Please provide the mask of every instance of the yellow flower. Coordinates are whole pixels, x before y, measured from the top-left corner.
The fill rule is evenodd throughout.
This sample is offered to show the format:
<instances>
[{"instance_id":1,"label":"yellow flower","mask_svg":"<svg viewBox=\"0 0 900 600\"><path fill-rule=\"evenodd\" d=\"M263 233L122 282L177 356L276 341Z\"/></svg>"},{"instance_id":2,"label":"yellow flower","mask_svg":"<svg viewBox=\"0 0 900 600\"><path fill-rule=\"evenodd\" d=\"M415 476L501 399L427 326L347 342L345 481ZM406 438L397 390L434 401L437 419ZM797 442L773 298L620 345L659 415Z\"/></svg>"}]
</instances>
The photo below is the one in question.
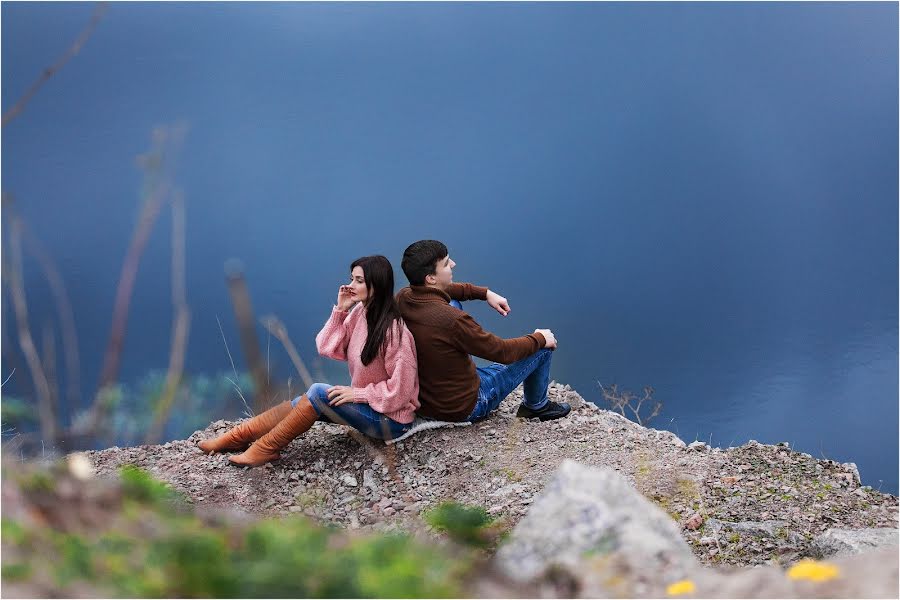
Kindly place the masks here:
<instances>
[{"instance_id":1,"label":"yellow flower","mask_svg":"<svg viewBox=\"0 0 900 600\"><path fill-rule=\"evenodd\" d=\"M695 584L690 580L681 580L669 585L666 591L668 595L673 596L693 593L695 590Z\"/></svg>"},{"instance_id":2,"label":"yellow flower","mask_svg":"<svg viewBox=\"0 0 900 600\"><path fill-rule=\"evenodd\" d=\"M794 580L799 580L804 579L818 582L833 579L839 576L839 570L837 566L831 564L808 559L804 559L799 562L790 568L787 572L788 577Z\"/></svg>"}]
</instances>

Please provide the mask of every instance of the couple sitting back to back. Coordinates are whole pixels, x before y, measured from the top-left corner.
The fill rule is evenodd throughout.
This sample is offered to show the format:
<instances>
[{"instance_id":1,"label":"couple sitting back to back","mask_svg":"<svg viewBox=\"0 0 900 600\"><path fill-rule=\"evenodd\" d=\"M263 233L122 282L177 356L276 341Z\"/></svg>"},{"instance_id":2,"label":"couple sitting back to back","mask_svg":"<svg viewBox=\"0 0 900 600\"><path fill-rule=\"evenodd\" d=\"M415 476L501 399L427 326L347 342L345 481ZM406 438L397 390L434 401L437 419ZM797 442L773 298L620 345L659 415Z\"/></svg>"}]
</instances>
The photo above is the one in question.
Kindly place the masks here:
<instances>
[{"instance_id":1,"label":"couple sitting back to back","mask_svg":"<svg viewBox=\"0 0 900 600\"><path fill-rule=\"evenodd\" d=\"M523 337L504 339L487 332L462 309L461 301L484 300L504 317L511 311L506 299L484 287L451 281L454 264L444 243L433 240L421 240L410 245L404 253L401 266L410 284L395 296L392 264L383 256L362 257L351 264L350 282L339 289L336 306L316 339L319 355L348 362L351 386L332 386L315 382L306 393L244 421L217 438L198 442L201 449L208 453L242 449L242 453L229 457L231 463L242 466L258 466L279 458L279 451L319 420L346 424L375 439L395 439L410 429L416 415L447 421L476 421L486 418L521 382L525 397L516 416L548 420L567 416L570 406L548 400L547 394L552 353L557 341L550 329L539 329ZM495 362L487 367L476 367L470 354Z\"/></svg>"}]
</instances>

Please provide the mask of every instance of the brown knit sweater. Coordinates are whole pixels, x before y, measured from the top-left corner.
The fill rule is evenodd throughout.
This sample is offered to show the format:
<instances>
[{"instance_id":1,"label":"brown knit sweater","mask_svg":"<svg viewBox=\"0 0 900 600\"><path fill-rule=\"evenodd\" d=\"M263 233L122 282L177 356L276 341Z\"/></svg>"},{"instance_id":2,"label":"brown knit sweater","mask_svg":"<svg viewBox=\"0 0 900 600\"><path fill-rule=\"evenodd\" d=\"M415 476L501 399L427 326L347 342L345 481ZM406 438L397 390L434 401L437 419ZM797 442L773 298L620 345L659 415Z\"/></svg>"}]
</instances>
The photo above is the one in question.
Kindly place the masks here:
<instances>
[{"instance_id":1,"label":"brown knit sweater","mask_svg":"<svg viewBox=\"0 0 900 600\"><path fill-rule=\"evenodd\" d=\"M422 416L449 421L464 421L471 413L476 402L480 380L470 354L499 363L508 364L529 356L544 347L545 339L539 332L512 339L504 339L487 332L467 313L449 305L451 299L462 301L475 299L486 300L488 288L465 283L453 283L446 291L426 286L410 286L399 291L397 296L400 312L415 341L418 367L420 408L416 412Z\"/></svg>"}]
</instances>

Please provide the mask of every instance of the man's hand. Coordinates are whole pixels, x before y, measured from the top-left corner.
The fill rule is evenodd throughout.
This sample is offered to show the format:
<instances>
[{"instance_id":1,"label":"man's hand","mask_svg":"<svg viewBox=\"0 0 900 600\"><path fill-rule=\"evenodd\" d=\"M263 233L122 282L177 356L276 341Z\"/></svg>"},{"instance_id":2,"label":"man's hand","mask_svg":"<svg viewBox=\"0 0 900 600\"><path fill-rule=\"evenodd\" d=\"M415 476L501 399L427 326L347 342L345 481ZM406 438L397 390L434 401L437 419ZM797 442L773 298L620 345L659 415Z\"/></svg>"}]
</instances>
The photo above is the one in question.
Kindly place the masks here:
<instances>
[{"instance_id":1,"label":"man's hand","mask_svg":"<svg viewBox=\"0 0 900 600\"><path fill-rule=\"evenodd\" d=\"M329 406L336 407L348 403L353 403L355 400L353 389L348 386L333 386L328 389L327 394L329 401Z\"/></svg>"},{"instance_id":2,"label":"man's hand","mask_svg":"<svg viewBox=\"0 0 900 600\"><path fill-rule=\"evenodd\" d=\"M545 348L553 349L557 348L557 341L554 335L550 329L536 329L534 333L538 333L542 334L545 339Z\"/></svg>"},{"instance_id":3,"label":"man's hand","mask_svg":"<svg viewBox=\"0 0 900 600\"><path fill-rule=\"evenodd\" d=\"M488 289L486 300L488 304L504 317L507 316L511 309L506 299L498 294Z\"/></svg>"}]
</instances>

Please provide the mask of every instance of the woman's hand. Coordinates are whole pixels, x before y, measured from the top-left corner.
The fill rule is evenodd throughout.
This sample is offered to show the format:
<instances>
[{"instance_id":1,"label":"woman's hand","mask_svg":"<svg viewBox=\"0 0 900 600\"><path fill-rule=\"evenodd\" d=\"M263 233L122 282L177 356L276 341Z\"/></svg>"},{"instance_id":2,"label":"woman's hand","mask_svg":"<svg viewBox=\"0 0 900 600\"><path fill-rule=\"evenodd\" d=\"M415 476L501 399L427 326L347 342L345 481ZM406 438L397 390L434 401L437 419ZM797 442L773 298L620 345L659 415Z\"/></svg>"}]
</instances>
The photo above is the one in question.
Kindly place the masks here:
<instances>
[{"instance_id":1,"label":"woman's hand","mask_svg":"<svg viewBox=\"0 0 900 600\"><path fill-rule=\"evenodd\" d=\"M329 401L329 406L335 407L347 403L351 403L355 402L355 398L352 387L346 386L333 386L327 390L327 394Z\"/></svg>"},{"instance_id":2,"label":"woman's hand","mask_svg":"<svg viewBox=\"0 0 900 600\"><path fill-rule=\"evenodd\" d=\"M339 289L337 300L337 306L339 310L346 311L350 309L355 302L352 297L350 291L350 286L342 285Z\"/></svg>"}]
</instances>

